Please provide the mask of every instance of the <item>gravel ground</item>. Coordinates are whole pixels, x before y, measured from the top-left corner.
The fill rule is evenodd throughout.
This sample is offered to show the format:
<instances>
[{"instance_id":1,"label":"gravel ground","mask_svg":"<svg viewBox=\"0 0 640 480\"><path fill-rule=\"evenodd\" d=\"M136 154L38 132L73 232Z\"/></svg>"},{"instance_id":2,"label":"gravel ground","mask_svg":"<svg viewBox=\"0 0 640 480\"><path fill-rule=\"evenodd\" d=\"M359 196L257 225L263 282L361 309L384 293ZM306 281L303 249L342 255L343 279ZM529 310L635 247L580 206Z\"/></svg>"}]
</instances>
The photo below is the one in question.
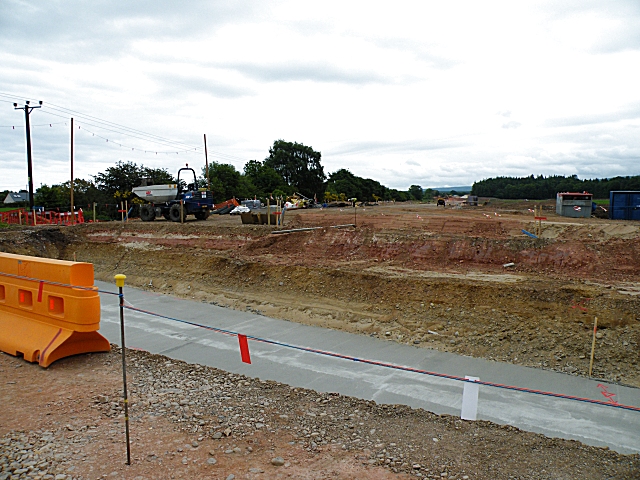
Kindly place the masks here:
<instances>
[{"instance_id":1,"label":"gravel ground","mask_svg":"<svg viewBox=\"0 0 640 480\"><path fill-rule=\"evenodd\" d=\"M46 370L6 355L0 356L0 401L5 406L0 414L0 479L35 478L65 480L113 478L247 478L443 478L459 480L520 479L640 479L640 455L621 455L604 448L587 447L578 442L554 439L483 421L472 422L398 405L383 405L330 393L321 393L234 374L139 351L127 351L132 444L132 466L124 466L124 424L119 379L120 356L116 346L111 353L79 356L60 360ZM45 387L49 395L37 395Z\"/></svg>"}]
</instances>

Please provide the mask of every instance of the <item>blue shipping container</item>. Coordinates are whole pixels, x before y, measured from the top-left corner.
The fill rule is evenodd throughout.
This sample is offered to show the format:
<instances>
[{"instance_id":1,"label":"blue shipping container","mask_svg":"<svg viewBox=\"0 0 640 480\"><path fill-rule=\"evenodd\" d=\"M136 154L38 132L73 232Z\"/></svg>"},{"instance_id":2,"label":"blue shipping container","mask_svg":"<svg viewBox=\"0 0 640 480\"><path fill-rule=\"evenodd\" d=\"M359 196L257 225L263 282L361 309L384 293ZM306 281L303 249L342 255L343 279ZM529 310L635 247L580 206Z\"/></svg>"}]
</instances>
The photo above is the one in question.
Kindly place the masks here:
<instances>
[{"instance_id":1,"label":"blue shipping container","mask_svg":"<svg viewBox=\"0 0 640 480\"><path fill-rule=\"evenodd\" d=\"M610 193L609 218L615 220L640 220L640 191L611 191Z\"/></svg>"}]
</instances>

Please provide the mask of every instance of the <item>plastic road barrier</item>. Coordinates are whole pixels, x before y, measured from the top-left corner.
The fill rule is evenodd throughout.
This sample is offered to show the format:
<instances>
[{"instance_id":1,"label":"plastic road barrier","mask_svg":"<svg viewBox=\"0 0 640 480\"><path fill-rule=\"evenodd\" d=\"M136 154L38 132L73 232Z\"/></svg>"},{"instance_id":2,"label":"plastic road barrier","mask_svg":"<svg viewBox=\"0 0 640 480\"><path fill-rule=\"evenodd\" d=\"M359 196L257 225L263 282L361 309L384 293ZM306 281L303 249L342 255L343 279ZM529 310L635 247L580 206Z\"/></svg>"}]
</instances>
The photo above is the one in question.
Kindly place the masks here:
<instances>
[{"instance_id":1,"label":"plastic road barrier","mask_svg":"<svg viewBox=\"0 0 640 480\"><path fill-rule=\"evenodd\" d=\"M0 350L15 356L21 356L29 362L38 362L40 366L47 367L53 362L64 357L81 353L110 351L109 341L98 333L100 318L100 302L98 290L94 285L93 265L89 263L65 261L18 255L0 253Z\"/></svg>"}]
</instances>

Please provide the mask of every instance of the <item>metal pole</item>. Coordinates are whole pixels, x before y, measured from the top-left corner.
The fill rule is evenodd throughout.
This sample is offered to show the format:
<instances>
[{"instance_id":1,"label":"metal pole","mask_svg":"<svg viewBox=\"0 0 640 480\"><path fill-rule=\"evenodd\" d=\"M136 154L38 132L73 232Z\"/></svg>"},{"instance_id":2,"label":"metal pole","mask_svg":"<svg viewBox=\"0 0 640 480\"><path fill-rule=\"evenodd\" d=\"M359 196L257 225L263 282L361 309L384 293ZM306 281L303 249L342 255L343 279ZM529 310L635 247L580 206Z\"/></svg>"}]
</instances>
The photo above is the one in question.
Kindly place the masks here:
<instances>
[{"instance_id":1,"label":"metal pole","mask_svg":"<svg viewBox=\"0 0 640 480\"><path fill-rule=\"evenodd\" d=\"M205 156L206 171L207 185L207 190L210 191L210 182L209 171L208 156L207 147L206 134L204 134L204 138Z\"/></svg>"},{"instance_id":2,"label":"metal pole","mask_svg":"<svg viewBox=\"0 0 640 480\"><path fill-rule=\"evenodd\" d=\"M124 400L125 422L126 439L127 459L126 465L131 465L130 456L130 442L129 427L128 404L126 373L125 346L124 312L124 300L123 289L126 277L124 274L115 275L116 284L119 290L119 297L120 301L119 303L120 315L121 337L122 370L123 374L123 390Z\"/></svg>"},{"instance_id":3,"label":"metal pole","mask_svg":"<svg viewBox=\"0 0 640 480\"><path fill-rule=\"evenodd\" d=\"M74 156L74 120L75 119L71 118L71 136L70 157L71 173L70 194L71 208L72 220L72 224L75 224L74 198L74 170L73 166Z\"/></svg>"}]
</instances>

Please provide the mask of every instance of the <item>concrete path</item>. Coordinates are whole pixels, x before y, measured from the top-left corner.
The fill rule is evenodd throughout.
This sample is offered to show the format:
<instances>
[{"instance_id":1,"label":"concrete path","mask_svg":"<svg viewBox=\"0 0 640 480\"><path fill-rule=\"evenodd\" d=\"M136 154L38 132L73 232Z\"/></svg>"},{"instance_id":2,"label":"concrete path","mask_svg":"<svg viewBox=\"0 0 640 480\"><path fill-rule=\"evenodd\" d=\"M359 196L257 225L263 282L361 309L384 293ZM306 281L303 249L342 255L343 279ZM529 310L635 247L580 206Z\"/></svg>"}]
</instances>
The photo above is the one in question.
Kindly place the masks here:
<instances>
[{"instance_id":1,"label":"concrete path","mask_svg":"<svg viewBox=\"0 0 640 480\"><path fill-rule=\"evenodd\" d=\"M390 404L403 404L441 414L460 416L463 382L389 369L249 340L252 365L241 363L237 338L174 321L125 310L126 345L190 362L216 367L223 370L325 392L329 391ZM399 344L374 338L303 325L187 300L124 287L126 301L136 307L183 320L292 344L457 376L474 376L486 381L607 401L603 391L616 395L612 398L620 404L640 406L640 390L569 375L467 357ZM631 411L485 386L480 386L478 418L556 437L578 440L589 445L605 446L622 453L640 453L640 412ZM119 305L117 296L101 294L102 315L100 332L113 343L120 344ZM100 289L112 292L118 291L113 284L95 282Z\"/></svg>"}]
</instances>

